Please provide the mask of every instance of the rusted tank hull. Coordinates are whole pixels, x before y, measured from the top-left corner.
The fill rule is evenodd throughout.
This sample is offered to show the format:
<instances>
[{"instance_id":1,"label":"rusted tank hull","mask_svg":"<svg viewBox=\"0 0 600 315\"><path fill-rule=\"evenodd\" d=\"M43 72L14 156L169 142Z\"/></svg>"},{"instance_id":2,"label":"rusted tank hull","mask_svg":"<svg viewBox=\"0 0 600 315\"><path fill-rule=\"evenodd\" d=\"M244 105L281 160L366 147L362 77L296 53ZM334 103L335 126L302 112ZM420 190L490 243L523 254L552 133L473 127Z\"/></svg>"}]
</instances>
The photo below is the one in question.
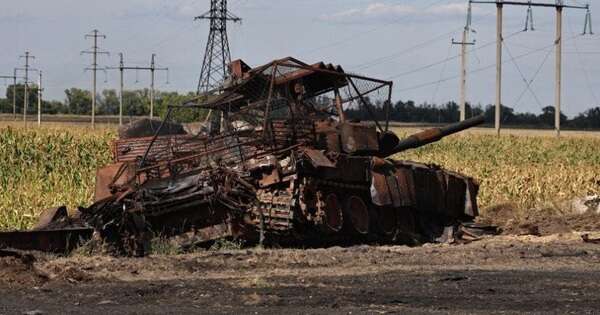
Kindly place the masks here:
<instances>
[{"instance_id":1,"label":"rusted tank hull","mask_svg":"<svg viewBox=\"0 0 600 315\"><path fill-rule=\"evenodd\" d=\"M112 238L123 253L142 255L150 238L157 235L168 237L185 234L189 236L186 243L199 245L220 238L238 238L250 243L258 242L297 245L317 245L348 244L365 242L398 243L433 240L441 235L445 227L471 220L477 215L476 199L478 184L471 178L430 165L364 156L339 155L333 159L306 148L284 156L267 157L246 172L235 172L218 168L146 182L137 191L99 203L83 211L82 217L108 238ZM294 160L293 164L282 168L281 161Z\"/></svg>"}]
</instances>

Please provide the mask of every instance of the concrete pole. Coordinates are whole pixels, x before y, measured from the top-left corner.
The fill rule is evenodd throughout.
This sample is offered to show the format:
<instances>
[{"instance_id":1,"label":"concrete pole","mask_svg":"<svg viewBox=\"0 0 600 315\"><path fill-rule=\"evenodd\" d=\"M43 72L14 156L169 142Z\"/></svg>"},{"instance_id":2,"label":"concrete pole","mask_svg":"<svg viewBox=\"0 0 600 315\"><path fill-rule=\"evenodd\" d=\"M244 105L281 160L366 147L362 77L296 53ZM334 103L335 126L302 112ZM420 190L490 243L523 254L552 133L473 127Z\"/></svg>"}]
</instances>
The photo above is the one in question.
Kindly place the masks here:
<instances>
[{"instance_id":1,"label":"concrete pole","mask_svg":"<svg viewBox=\"0 0 600 315\"><path fill-rule=\"evenodd\" d=\"M466 47L467 39L467 34L468 30L465 28L463 32L461 48L461 65L460 100L460 121L464 121L466 118L466 55L467 51Z\"/></svg>"},{"instance_id":2,"label":"concrete pole","mask_svg":"<svg viewBox=\"0 0 600 315\"><path fill-rule=\"evenodd\" d=\"M94 29L94 46L93 59L92 80L93 84L92 97L91 121L91 123L92 128L95 128L95 118L96 98L96 87L97 81L96 83L97 78L96 74L97 70L97 40L98 36L97 35L98 31Z\"/></svg>"},{"instance_id":3,"label":"concrete pole","mask_svg":"<svg viewBox=\"0 0 600 315\"><path fill-rule=\"evenodd\" d=\"M27 117L28 99L28 86L27 79L28 81L28 76L26 73L25 77L24 90L24 100L23 117L23 121L26 126L27 123Z\"/></svg>"},{"instance_id":4,"label":"concrete pole","mask_svg":"<svg viewBox=\"0 0 600 315\"><path fill-rule=\"evenodd\" d=\"M119 68L120 72L120 84L119 105L119 125L120 127L123 123L123 100L124 80L124 68L123 55L124 54L120 53L120 64Z\"/></svg>"},{"instance_id":5,"label":"concrete pole","mask_svg":"<svg viewBox=\"0 0 600 315\"><path fill-rule=\"evenodd\" d=\"M42 96L42 72L40 69L39 73L38 84L38 96L37 121L38 127L41 126L41 116Z\"/></svg>"},{"instance_id":6,"label":"concrete pole","mask_svg":"<svg viewBox=\"0 0 600 315\"><path fill-rule=\"evenodd\" d=\"M151 70L151 79L150 98L150 119L153 119L154 96L154 90L155 82L154 84L155 78L155 54L152 54L151 61L150 72Z\"/></svg>"},{"instance_id":7,"label":"concrete pole","mask_svg":"<svg viewBox=\"0 0 600 315\"><path fill-rule=\"evenodd\" d=\"M28 98L28 84L29 76L28 78L29 65L29 61L30 55L29 57L29 52L27 51L24 56L25 60L25 72L24 93L24 100L23 117L23 121L26 127L27 122L27 118Z\"/></svg>"},{"instance_id":8,"label":"concrete pole","mask_svg":"<svg viewBox=\"0 0 600 315\"><path fill-rule=\"evenodd\" d=\"M555 122L556 136L560 138L560 128L561 123L560 119L561 115L561 104L562 72L562 7L557 5L556 12L557 12L556 19L556 54L555 58L556 64L556 76L555 99Z\"/></svg>"},{"instance_id":9,"label":"concrete pole","mask_svg":"<svg viewBox=\"0 0 600 315\"><path fill-rule=\"evenodd\" d=\"M500 1L497 4L497 34L496 57L496 68L497 72L496 77L496 96L495 119L495 129L498 136L500 135L501 123L502 86L502 53L503 37L502 33L503 27L503 5Z\"/></svg>"},{"instance_id":10,"label":"concrete pole","mask_svg":"<svg viewBox=\"0 0 600 315\"><path fill-rule=\"evenodd\" d=\"M346 121L344 111L343 113L343 108L342 99L338 88L337 87L334 91L336 109L338 113L340 122L343 123Z\"/></svg>"},{"instance_id":11,"label":"concrete pole","mask_svg":"<svg viewBox=\"0 0 600 315\"><path fill-rule=\"evenodd\" d=\"M13 120L15 121L17 120L16 107L16 102L17 84L17 70L15 67L13 75Z\"/></svg>"}]
</instances>

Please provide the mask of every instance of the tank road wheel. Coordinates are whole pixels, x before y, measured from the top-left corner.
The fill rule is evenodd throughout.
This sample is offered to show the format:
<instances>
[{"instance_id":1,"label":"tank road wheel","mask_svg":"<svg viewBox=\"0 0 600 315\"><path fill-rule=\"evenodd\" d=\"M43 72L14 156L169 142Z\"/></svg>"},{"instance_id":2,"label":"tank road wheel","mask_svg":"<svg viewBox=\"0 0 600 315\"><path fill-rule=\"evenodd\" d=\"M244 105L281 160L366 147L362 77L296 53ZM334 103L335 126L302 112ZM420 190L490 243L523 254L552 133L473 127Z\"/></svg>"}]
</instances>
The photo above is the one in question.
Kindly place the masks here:
<instances>
[{"instance_id":1,"label":"tank road wheel","mask_svg":"<svg viewBox=\"0 0 600 315\"><path fill-rule=\"evenodd\" d=\"M339 201L338 197L335 193L331 193L326 196L325 201L325 208L324 206L325 214L325 218L324 222L327 227L334 232L338 232L342 229L343 225L343 219L342 208Z\"/></svg>"},{"instance_id":2,"label":"tank road wheel","mask_svg":"<svg viewBox=\"0 0 600 315\"><path fill-rule=\"evenodd\" d=\"M396 209L389 207L382 207L377 212L377 224L378 228L383 234L388 236L396 234L398 224L397 223Z\"/></svg>"},{"instance_id":3,"label":"tank road wheel","mask_svg":"<svg viewBox=\"0 0 600 315\"><path fill-rule=\"evenodd\" d=\"M354 231L364 235L369 233L369 211L364 201L360 197L354 196L350 196L346 203L346 209L347 217L349 217L351 225Z\"/></svg>"}]
</instances>

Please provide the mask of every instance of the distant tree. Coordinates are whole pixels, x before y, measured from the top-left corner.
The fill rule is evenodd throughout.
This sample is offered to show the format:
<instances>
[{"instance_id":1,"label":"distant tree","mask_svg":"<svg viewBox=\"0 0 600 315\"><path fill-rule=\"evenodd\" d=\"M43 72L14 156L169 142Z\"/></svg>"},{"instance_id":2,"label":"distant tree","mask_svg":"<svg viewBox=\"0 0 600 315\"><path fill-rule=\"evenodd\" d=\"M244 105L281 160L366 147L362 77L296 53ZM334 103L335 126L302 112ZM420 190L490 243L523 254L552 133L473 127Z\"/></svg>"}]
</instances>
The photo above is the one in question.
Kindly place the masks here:
<instances>
[{"instance_id":1,"label":"distant tree","mask_svg":"<svg viewBox=\"0 0 600 315\"><path fill-rule=\"evenodd\" d=\"M2 110L2 112L13 113L13 107L12 102L14 93L16 93L16 109L17 113L23 113L25 85L21 84L15 85L9 85L6 90L6 98L10 105L7 107L5 106L6 111ZM28 113L32 114L33 113L37 112L36 106L37 106L38 93L38 89L37 85L28 85Z\"/></svg>"},{"instance_id":2,"label":"distant tree","mask_svg":"<svg viewBox=\"0 0 600 315\"><path fill-rule=\"evenodd\" d=\"M502 124L510 124L514 122L515 120L515 116L514 109L503 105L501 105L501 120ZM486 122L494 124L495 120L495 105L488 105L484 113L485 119L486 117Z\"/></svg>"},{"instance_id":3,"label":"distant tree","mask_svg":"<svg viewBox=\"0 0 600 315\"><path fill-rule=\"evenodd\" d=\"M71 88L65 91L66 97L65 104L68 109L68 113L72 114L81 115L86 115L91 113L91 105L92 101L91 96L91 92L77 88Z\"/></svg>"},{"instance_id":4,"label":"distant tree","mask_svg":"<svg viewBox=\"0 0 600 315\"><path fill-rule=\"evenodd\" d=\"M142 90L138 90L124 91L123 96L124 110L124 115L131 116L145 116L149 115L149 89L144 89Z\"/></svg>"},{"instance_id":5,"label":"distant tree","mask_svg":"<svg viewBox=\"0 0 600 315\"><path fill-rule=\"evenodd\" d=\"M59 101L54 100L52 101L43 101L42 108L42 113L51 115L62 114L68 113L68 108L64 103Z\"/></svg>"},{"instance_id":6,"label":"distant tree","mask_svg":"<svg viewBox=\"0 0 600 315\"><path fill-rule=\"evenodd\" d=\"M155 111L159 117L165 117L169 106L178 106L195 97L195 93L181 94L177 92L161 92L157 94L157 98L155 104ZM206 116L208 111L196 108L192 108L190 109L176 109L172 115L173 121L184 122L203 121Z\"/></svg>"},{"instance_id":7,"label":"distant tree","mask_svg":"<svg viewBox=\"0 0 600 315\"><path fill-rule=\"evenodd\" d=\"M569 122L569 125L574 128L591 129L600 129L600 107L596 107L589 109L583 113L581 113L574 118L574 119Z\"/></svg>"},{"instance_id":8,"label":"distant tree","mask_svg":"<svg viewBox=\"0 0 600 315\"><path fill-rule=\"evenodd\" d=\"M8 99L6 99L2 98L1 100L0 98L0 113L12 113L12 101L9 102Z\"/></svg>"},{"instance_id":9,"label":"distant tree","mask_svg":"<svg viewBox=\"0 0 600 315\"><path fill-rule=\"evenodd\" d=\"M542 114L538 116L539 122L544 125L547 126L554 126L555 122L555 107L551 106L547 106L542 109ZM566 115L564 115L561 111L560 115L560 119L561 123L562 124L566 123L567 119L568 119Z\"/></svg>"},{"instance_id":10,"label":"distant tree","mask_svg":"<svg viewBox=\"0 0 600 315\"><path fill-rule=\"evenodd\" d=\"M99 99L99 103L98 114L101 115L117 115L119 112L119 97L117 92L113 89L109 89L107 90L103 90Z\"/></svg>"}]
</instances>

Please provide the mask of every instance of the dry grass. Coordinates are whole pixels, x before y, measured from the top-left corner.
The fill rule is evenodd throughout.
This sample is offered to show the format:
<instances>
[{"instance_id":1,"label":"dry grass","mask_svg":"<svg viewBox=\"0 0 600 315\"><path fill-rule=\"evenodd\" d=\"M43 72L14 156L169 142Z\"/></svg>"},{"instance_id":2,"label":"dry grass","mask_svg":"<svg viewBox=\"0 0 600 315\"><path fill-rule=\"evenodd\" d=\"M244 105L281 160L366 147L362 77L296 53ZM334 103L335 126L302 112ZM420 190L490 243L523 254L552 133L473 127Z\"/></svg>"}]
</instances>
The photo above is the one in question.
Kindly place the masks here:
<instances>
[{"instance_id":1,"label":"dry grass","mask_svg":"<svg viewBox=\"0 0 600 315\"><path fill-rule=\"evenodd\" d=\"M504 135L499 138L489 134L490 130L477 130L450 137L438 143L396 155L397 159L406 159L439 164L447 168L465 173L479 179L481 183L480 202L483 208L502 203L512 203L521 208L546 207L554 202L574 197L600 193L600 138L591 133L580 134L567 132L561 140L551 137L552 131L529 131L514 135ZM18 229L30 227L42 209L65 204L72 209L80 205L87 205L92 201L96 169L110 162L109 141L115 137L115 126L103 126L92 130L86 126L57 123L26 129L13 123L0 123L0 229ZM396 132L403 136L417 129L396 128Z\"/></svg>"}]
</instances>

